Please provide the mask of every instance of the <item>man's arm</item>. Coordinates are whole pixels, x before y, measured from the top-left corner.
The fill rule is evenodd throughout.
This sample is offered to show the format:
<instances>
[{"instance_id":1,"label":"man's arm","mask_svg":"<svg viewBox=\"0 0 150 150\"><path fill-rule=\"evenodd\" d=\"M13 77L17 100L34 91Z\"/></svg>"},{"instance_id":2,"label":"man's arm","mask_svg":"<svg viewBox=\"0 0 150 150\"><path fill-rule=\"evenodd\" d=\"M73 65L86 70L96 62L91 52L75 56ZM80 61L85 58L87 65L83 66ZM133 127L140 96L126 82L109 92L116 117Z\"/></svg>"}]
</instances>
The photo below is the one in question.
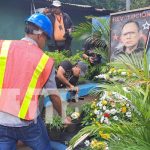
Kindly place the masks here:
<instances>
[{"instance_id":1,"label":"man's arm","mask_svg":"<svg viewBox=\"0 0 150 150\"><path fill-rule=\"evenodd\" d=\"M53 95L49 95L50 98L53 105L53 106L60 116L62 116L62 105L61 100L59 96L60 95L56 95L52 94Z\"/></svg>"},{"instance_id":2,"label":"man's arm","mask_svg":"<svg viewBox=\"0 0 150 150\"><path fill-rule=\"evenodd\" d=\"M62 105L61 100L59 96L59 93L56 86L55 77L55 70L53 67L51 75L50 74L49 78L46 83L44 87L47 91L53 105L56 110L61 117L62 113Z\"/></svg>"},{"instance_id":3,"label":"man's arm","mask_svg":"<svg viewBox=\"0 0 150 150\"><path fill-rule=\"evenodd\" d=\"M56 77L64 84L68 87L70 88L74 87L67 79L64 75L65 73L65 71L62 66L58 66L60 67L58 68Z\"/></svg>"},{"instance_id":4,"label":"man's arm","mask_svg":"<svg viewBox=\"0 0 150 150\"><path fill-rule=\"evenodd\" d=\"M55 77L55 70L53 67L52 72L49 78L44 87L48 90L49 91L47 91L52 103L54 108L58 113L61 117L62 115L62 104L61 99L59 95L59 93L56 86ZM71 123L71 119L70 117L66 117L64 120L64 122L66 125Z\"/></svg>"}]
</instances>

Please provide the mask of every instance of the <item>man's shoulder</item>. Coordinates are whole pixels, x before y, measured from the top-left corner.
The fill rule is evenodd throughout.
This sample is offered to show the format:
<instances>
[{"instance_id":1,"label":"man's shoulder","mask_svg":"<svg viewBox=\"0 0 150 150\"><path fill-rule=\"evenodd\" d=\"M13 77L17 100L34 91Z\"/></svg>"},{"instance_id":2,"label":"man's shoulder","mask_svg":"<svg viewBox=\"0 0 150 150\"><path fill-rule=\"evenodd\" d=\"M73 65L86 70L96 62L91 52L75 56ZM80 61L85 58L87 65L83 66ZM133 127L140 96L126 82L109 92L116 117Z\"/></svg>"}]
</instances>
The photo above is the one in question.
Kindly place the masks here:
<instances>
[{"instance_id":1,"label":"man's shoulder","mask_svg":"<svg viewBox=\"0 0 150 150\"><path fill-rule=\"evenodd\" d=\"M69 65L72 65L70 61L69 60L65 60L61 62L60 65L67 65L65 64Z\"/></svg>"},{"instance_id":2,"label":"man's shoulder","mask_svg":"<svg viewBox=\"0 0 150 150\"><path fill-rule=\"evenodd\" d=\"M68 15L70 14L68 14L64 12L62 14L64 19L65 18L71 20L70 16Z\"/></svg>"},{"instance_id":3,"label":"man's shoulder","mask_svg":"<svg viewBox=\"0 0 150 150\"><path fill-rule=\"evenodd\" d=\"M67 17L71 17L65 12L61 13L63 14L63 16Z\"/></svg>"},{"instance_id":4,"label":"man's shoulder","mask_svg":"<svg viewBox=\"0 0 150 150\"><path fill-rule=\"evenodd\" d=\"M63 67L65 70L68 70L72 68L73 66L70 61L66 60L62 62L61 62L59 66Z\"/></svg>"}]
</instances>

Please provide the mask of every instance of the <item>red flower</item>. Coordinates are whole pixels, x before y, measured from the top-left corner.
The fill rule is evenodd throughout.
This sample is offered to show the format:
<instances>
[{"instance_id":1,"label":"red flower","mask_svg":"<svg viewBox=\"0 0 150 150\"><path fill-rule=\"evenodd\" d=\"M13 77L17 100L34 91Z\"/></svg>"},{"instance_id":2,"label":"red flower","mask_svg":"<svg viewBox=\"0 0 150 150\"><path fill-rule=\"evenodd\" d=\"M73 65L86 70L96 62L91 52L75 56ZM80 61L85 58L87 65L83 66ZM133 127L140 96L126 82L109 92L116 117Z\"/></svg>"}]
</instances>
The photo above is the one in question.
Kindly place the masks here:
<instances>
[{"instance_id":1,"label":"red flower","mask_svg":"<svg viewBox=\"0 0 150 150\"><path fill-rule=\"evenodd\" d=\"M110 118L110 115L108 113L104 113L104 117Z\"/></svg>"}]
</instances>

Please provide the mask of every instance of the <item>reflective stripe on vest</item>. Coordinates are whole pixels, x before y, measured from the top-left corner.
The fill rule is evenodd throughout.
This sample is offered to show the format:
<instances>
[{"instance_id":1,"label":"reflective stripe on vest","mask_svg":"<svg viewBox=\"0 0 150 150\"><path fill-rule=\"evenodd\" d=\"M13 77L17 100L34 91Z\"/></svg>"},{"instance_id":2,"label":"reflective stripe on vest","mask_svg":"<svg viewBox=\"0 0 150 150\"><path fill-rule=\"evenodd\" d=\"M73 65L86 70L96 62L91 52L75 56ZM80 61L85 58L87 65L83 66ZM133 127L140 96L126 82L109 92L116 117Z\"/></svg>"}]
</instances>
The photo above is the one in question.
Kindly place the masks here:
<instances>
[{"instance_id":1,"label":"reflective stripe on vest","mask_svg":"<svg viewBox=\"0 0 150 150\"><path fill-rule=\"evenodd\" d=\"M0 96L1 94L3 84L5 71L6 67L7 60L9 48L11 43L11 41L7 40L8 41L4 41L2 44L2 47L0 53Z\"/></svg>"},{"instance_id":2,"label":"reflective stripe on vest","mask_svg":"<svg viewBox=\"0 0 150 150\"><path fill-rule=\"evenodd\" d=\"M49 57L45 54L43 54L33 74L32 78L30 82L26 93L21 106L20 111L18 115L19 118L25 119L26 115L28 111L29 106L33 96L34 92L34 91L36 87L37 82L40 75L44 69L46 65L46 64L48 61Z\"/></svg>"}]
</instances>

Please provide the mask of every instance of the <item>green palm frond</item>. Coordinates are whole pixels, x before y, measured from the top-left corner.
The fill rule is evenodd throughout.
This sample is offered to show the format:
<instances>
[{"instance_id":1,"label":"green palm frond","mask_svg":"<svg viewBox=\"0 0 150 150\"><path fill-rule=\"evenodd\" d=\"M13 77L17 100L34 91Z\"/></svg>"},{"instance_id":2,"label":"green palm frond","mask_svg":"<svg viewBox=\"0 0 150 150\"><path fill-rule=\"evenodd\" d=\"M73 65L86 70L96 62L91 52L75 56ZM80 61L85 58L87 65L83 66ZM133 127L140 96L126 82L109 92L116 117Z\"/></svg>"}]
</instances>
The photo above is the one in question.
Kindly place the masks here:
<instances>
[{"instance_id":1,"label":"green palm frond","mask_svg":"<svg viewBox=\"0 0 150 150\"><path fill-rule=\"evenodd\" d=\"M90 126L87 126L82 129L73 137L69 143L72 147L75 145L76 141L78 141L78 139L87 134L89 135L87 136L91 136L97 133L99 133L97 132L101 130L102 132L104 130L109 132L109 127L107 125L99 126L95 124L94 124Z\"/></svg>"},{"instance_id":2,"label":"green palm frond","mask_svg":"<svg viewBox=\"0 0 150 150\"><path fill-rule=\"evenodd\" d=\"M84 135L89 133L90 135L98 130L97 126L93 125L92 126L88 126L82 129L73 137L69 143L72 147L78 139Z\"/></svg>"},{"instance_id":3,"label":"green palm frond","mask_svg":"<svg viewBox=\"0 0 150 150\"><path fill-rule=\"evenodd\" d=\"M77 26L75 27L75 31L72 33L73 37L77 39L81 39L81 38L85 39L90 36L91 36L92 30L92 23L88 21L87 22L81 23Z\"/></svg>"},{"instance_id":4,"label":"green palm frond","mask_svg":"<svg viewBox=\"0 0 150 150\"><path fill-rule=\"evenodd\" d=\"M93 25L92 27L94 32L94 35L93 36L97 39L99 39L100 37L100 39L105 41L108 48L109 44L109 42L110 28L108 20L107 20L104 18L96 18L99 22L100 23L96 25L98 26Z\"/></svg>"},{"instance_id":5,"label":"green palm frond","mask_svg":"<svg viewBox=\"0 0 150 150\"><path fill-rule=\"evenodd\" d=\"M149 82L150 75L149 71L149 67L147 61L147 57L145 53L144 55L144 59L142 55L140 56L139 56L135 53L134 53L130 55L126 54L127 55L120 55L120 56L117 61L113 62L110 63L110 65L115 67L127 69L131 71L131 72L136 74L137 78L142 81L146 81Z\"/></svg>"},{"instance_id":6,"label":"green palm frond","mask_svg":"<svg viewBox=\"0 0 150 150\"><path fill-rule=\"evenodd\" d=\"M121 126L120 124L113 124L111 128L110 129L113 134L113 135L110 141L110 147L112 150L119 149L124 150L128 149L135 150L140 150L145 149L143 150L148 150L150 146L150 131L150 127L142 125L141 123L139 124L133 123L121 122Z\"/></svg>"}]
</instances>

